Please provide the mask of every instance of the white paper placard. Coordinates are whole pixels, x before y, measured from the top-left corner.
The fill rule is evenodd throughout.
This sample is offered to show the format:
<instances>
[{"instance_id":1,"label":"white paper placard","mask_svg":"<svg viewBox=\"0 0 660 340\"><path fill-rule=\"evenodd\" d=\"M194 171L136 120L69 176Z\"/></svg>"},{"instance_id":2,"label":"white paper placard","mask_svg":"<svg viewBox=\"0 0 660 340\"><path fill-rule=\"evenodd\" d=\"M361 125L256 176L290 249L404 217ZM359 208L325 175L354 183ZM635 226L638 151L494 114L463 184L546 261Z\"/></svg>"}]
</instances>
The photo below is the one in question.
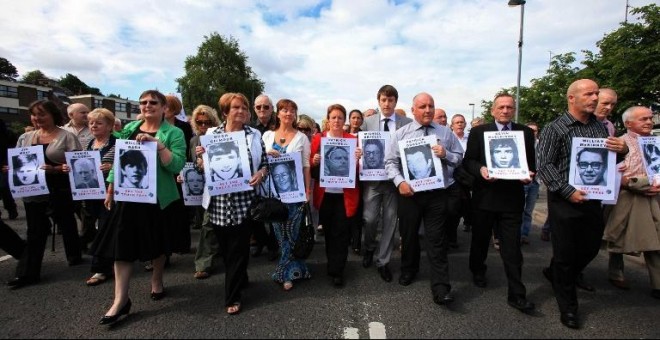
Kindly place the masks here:
<instances>
[{"instance_id":1,"label":"white paper placard","mask_svg":"<svg viewBox=\"0 0 660 340\"><path fill-rule=\"evenodd\" d=\"M359 178L363 181L383 181L388 179L384 164L385 162L385 155L388 153L392 134L384 131L362 131L358 133L358 144L362 151L362 156L359 163Z\"/></svg>"},{"instance_id":2,"label":"white paper placard","mask_svg":"<svg viewBox=\"0 0 660 340\"><path fill-rule=\"evenodd\" d=\"M157 142L140 142L132 140L117 140L115 146L116 150L114 164L114 197L116 201L147 203L157 204L156 187L157 161Z\"/></svg>"},{"instance_id":3,"label":"white paper placard","mask_svg":"<svg viewBox=\"0 0 660 340\"><path fill-rule=\"evenodd\" d=\"M569 184L587 193L587 199L608 200L614 199L615 195L615 189L616 157L614 152L608 151L605 147L606 138L579 138L575 137L572 139L571 156L569 174Z\"/></svg>"},{"instance_id":4,"label":"white paper placard","mask_svg":"<svg viewBox=\"0 0 660 340\"><path fill-rule=\"evenodd\" d=\"M419 192L436 189L445 188L444 173L443 175L441 160L433 154L432 147L438 145L435 134L427 136L414 138L398 141L398 144L401 157L402 170L405 179L415 192Z\"/></svg>"},{"instance_id":5,"label":"white paper placard","mask_svg":"<svg viewBox=\"0 0 660 340\"><path fill-rule=\"evenodd\" d=\"M335 138L323 137L321 140L321 147L320 152L321 156L320 171L320 186L327 188L355 188L356 184L356 162L355 151L357 144L357 138Z\"/></svg>"},{"instance_id":6,"label":"white paper placard","mask_svg":"<svg viewBox=\"0 0 660 340\"><path fill-rule=\"evenodd\" d=\"M252 176L249 164L249 158L245 136L245 132L241 130L235 132L205 135L200 136L200 140L205 149L203 156L206 184L209 190L210 196L253 190L253 188L248 183Z\"/></svg>"},{"instance_id":7,"label":"white paper placard","mask_svg":"<svg viewBox=\"0 0 660 340\"><path fill-rule=\"evenodd\" d=\"M486 163L490 177L500 179L513 179L517 180L524 179L530 179L530 175L526 155L524 136L524 131L510 131L492 131L484 132L484 146L486 151Z\"/></svg>"},{"instance_id":8,"label":"white paper placard","mask_svg":"<svg viewBox=\"0 0 660 340\"><path fill-rule=\"evenodd\" d=\"M650 184L656 186L660 185L660 136L639 136L638 141L643 157L642 157L649 181Z\"/></svg>"},{"instance_id":9,"label":"white paper placard","mask_svg":"<svg viewBox=\"0 0 660 340\"><path fill-rule=\"evenodd\" d=\"M44 146L32 146L30 147L8 148L8 171L10 192L14 198L28 197L49 194L45 176L45 171L40 168L45 163L44 150Z\"/></svg>"},{"instance_id":10,"label":"white paper placard","mask_svg":"<svg viewBox=\"0 0 660 340\"><path fill-rule=\"evenodd\" d=\"M72 195L73 200L105 199L106 190L102 171L100 170L101 160L99 151L77 151L73 152L65 152L65 156L67 164L70 170L69 174L69 178Z\"/></svg>"},{"instance_id":11,"label":"white paper placard","mask_svg":"<svg viewBox=\"0 0 660 340\"><path fill-rule=\"evenodd\" d=\"M181 184L183 194L184 206L202 206L202 200L205 183L204 173L198 172L194 167L194 163L190 162L187 162L180 173L180 177L184 180Z\"/></svg>"},{"instance_id":12,"label":"white paper placard","mask_svg":"<svg viewBox=\"0 0 660 340\"><path fill-rule=\"evenodd\" d=\"M284 203L297 203L306 201L306 197L301 153L299 152L281 154L279 157L268 156L271 192L274 196L279 195L280 200Z\"/></svg>"}]
</instances>

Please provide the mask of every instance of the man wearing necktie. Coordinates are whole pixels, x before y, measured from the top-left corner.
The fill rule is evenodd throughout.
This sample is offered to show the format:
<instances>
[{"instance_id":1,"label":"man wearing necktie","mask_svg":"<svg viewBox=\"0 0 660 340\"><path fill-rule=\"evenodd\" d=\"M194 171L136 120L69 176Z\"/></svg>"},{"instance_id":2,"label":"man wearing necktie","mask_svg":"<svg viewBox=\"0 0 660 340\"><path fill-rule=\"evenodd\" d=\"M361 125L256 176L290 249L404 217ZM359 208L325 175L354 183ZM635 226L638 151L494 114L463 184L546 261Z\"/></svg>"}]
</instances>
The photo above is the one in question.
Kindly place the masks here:
<instances>
[{"instance_id":1,"label":"man wearing necktie","mask_svg":"<svg viewBox=\"0 0 660 340\"><path fill-rule=\"evenodd\" d=\"M389 179L384 181L361 181L363 191L364 205L363 215L364 219L363 266L366 268L371 266L375 256L376 266L382 279L387 282L392 281L392 274L388 266L394 246L394 238L396 227L396 219L397 196L396 188ZM403 116L396 115L394 111L398 100L398 92L392 85L384 85L378 90L377 97L380 110L377 114L365 118L360 130L365 131L389 131L391 136L399 128L411 122L410 118ZM376 240L378 227L382 220L382 231L380 240Z\"/></svg>"},{"instance_id":2,"label":"man wearing necktie","mask_svg":"<svg viewBox=\"0 0 660 340\"><path fill-rule=\"evenodd\" d=\"M399 192L398 209L399 226L402 242L401 276L399 278L399 284L406 286L412 283L419 269L420 255L419 228L423 220L425 231L425 246L430 265L430 277L433 300L436 304L445 305L454 301L451 291L447 253L448 241L446 235L447 204L450 190L457 188L452 173L462 160L462 148L459 141L449 128L432 122L434 114L434 100L428 93L420 93L414 97L412 110L414 121L396 131L391 143L385 165L388 176L395 184ZM404 177L398 141L413 138L421 137L427 135L436 137L438 144L431 148L433 155L441 160L443 176L445 181L445 188L427 191L415 192Z\"/></svg>"},{"instance_id":3,"label":"man wearing necktie","mask_svg":"<svg viewBox=\"0 0 660 340\"><path fill-rule=\"evenodd\" d=\"M533 131L529 127L511 122L515 112L515 102L513 97L507 94L500 94L495 97L491 111L495 122L475 127L471 130L463 163L466 170L478 179L474 182L472 201L473 212L472 219L473 224L469 263L475 285L482 288L487 286L485 261L487 257L490 237L494 228L498 228L500 233L500 252L508 282L508 301L509 305L525 313L531 313L536 306L526 299L526 289L521 280L523 259L521 250L520 229L525 200L523 186L532 180L504 180L491 177L486 166L486 154L490 152L484 142L484 132L515 130L524 132L525 149L528 167L532 175L536 172Z\"/></svg>"}]
</instances>

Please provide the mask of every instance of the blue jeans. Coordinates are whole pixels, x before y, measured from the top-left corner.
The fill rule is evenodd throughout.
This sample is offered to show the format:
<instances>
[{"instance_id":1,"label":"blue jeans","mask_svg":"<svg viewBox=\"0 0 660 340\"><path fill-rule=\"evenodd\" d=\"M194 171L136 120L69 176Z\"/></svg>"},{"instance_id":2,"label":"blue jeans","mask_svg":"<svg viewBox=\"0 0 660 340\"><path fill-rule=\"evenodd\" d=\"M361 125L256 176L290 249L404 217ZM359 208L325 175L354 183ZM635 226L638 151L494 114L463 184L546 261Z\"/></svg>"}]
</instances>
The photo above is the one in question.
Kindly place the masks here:
<instances>
[{"instance_id":1,"label":"blue jeans","mask_svg":"<svg viewBox=\"0 0 660 340\"><path fill-rule=\"evenodd\" d=\"M535 205L539 195L539 182L533 181L528 184L524 186L525 198L525 205L523 213L521 229L521 235L526 237L530 235L529 234L532 224L532 217Z\"/></svg>"}]
</instances>

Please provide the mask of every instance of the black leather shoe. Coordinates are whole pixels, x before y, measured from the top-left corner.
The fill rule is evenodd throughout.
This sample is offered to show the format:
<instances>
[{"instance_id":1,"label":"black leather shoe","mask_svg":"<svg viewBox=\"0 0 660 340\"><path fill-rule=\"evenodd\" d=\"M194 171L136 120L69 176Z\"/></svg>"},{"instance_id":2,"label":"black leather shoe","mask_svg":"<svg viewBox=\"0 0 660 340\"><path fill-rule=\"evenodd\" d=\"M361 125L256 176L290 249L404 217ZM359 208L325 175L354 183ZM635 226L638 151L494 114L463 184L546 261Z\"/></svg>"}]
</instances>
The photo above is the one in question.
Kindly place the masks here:
<instances>
[{"instance_id":1,"label":"black leather shoe","mask_svg":"<svg viewBox=\"0 0 660 340\"><path fill-rule=\"evenodd\" d=\"M433 300L436 304L441 305L447 305L453 302L454 301L454 297L453 296L450 292L447 292L443 295L438 295L434 296Z\"/></svg>"},{"instance_id":2,"label":"black leather shoe","mask_svg":"<svg viewBox=\"0 0 660 340\"><path fill-rule=\"evenodd\" d=\"M68 260L68 265L71 266L75 266L79 265L83 263L83 261L82 257L77 257Z\"/></svg>"},{"instance_id":3,"label":"black leather shoe","mask_svg":"<svg viewBox=\"0 0 660 340\"><path fill-rule=\"evenodd\" d=\"M165 289L162 290L162 291L158 293L154 292L151 292L150 296L152 300L157 301L163 299L166 295Z\"/></svg>"},{"instance_id":4,"label":"black leather shoe","mask_svg":"<svg viewBox=\"0 0 660 340\"><path fill-rule=\"evenodd\" d=\"M580 273L577 278L576 281L576 285L577 287L586 291L593 292L595 291L595 287L585 281L582 273Z\"/></svg>"},{"instance_id":5,"label":"black leather shoe","mask_svg":"<svg viewBox=\"0 0 660 340\"><path fill-rule=\"evenodd\" d=\"M113 324L118 320L121 315L128 315L130 311L132 304L130 299L129 298L126 304L125 304L117 314L110 316L106 315L101 318L99 322L99 324L104 325L109 325Z\"/></svg>"},{"instance_id":6,"label":"black leather shoe","mask_svg":"<svg viewBox=\"0 0 660 340\"><path fill-rule=\"evenodd\" d=\"M660 289L653 289L650 294L652 297L656 299L660 299Z\"/></svg>"},{"instance_id":7,"label":"black leather shoe","mask_svg":"<svg viewBox=\"0 0 660 340\"><path fill-rule=\"evenodd\" d=\"M407 286L411 284L413 282L415 275L416 274L408 273L402 273L400 277L399 278L399 284L403 286Z\"/></svg>"},{"instance_id":8,"label":"black leather shoe","mask_svg":"<svg viewBox=\"0 0 660 340\"><path fill-rule=\"evenodd\" d=\"M344 283L343 278L342 276L334 276L332 280L333 286L337 288L343 287Z\"/></svg>"},{"instance_id":9,"label":"black leather shoe","mask_svg":"<svg viewBox=\"0 0 660 340\"><path fill-rule=\"evenodd\" d=\"M530 302L527 300L523 298L518 298L516 299L512 299L508 300L508 304L512 307L517 309L522 312L526 314L530 314L534 311L535 307L534 303Z\"/></svg>"},{"instance_id":10,"label":"black leather shoe","mask_svg":"<svg viewBox=\"0 0 660 340\"><path fill-rule=\"evenodd\" d=\"M542 272L545 278L552 284L553 282L553 275L551 271L550 267L546 267L544 268L543 268Z\"/></svg>"},{"instance_id":11,"label":"black leather shoe","mask_svg":"<svg viewBox=\"0 0 660 340\"><path fill-rule=\"evenodd\" d=\"M487 280L484 274L474 274L473 277L473 281L474 285L481 288L485 288L487 285Z\"/></svg>"},{"instance_id":12,"label":"black leather shoe","mask_svg":"<svg viewBox=\"0 0 660 340\"><path fill-rule=\"evenodd\" d=\"M367 268L371 266L373 262L373 258L374 252L372 251L365 250L363 258L362 264L364 268Z\"/></svg>"},{"instance_id":13,"label":"black leather shoe","mask_svg":"<svg viewBox=\"0 0 660 340\"><path fill-rule=\"evenodd\" d=\"M561 315L560 320L563 325L569 328L576 329L580 328L579 322L578 319L577 314L568 312L569 313L561 313Z\"/></svg>"},{"instance_id":14,"label":"black leather shoe","mask_svg":"<svg viewBox=\"0 0 660 340\"><path fill-rule=\"evenodd\" d=\"M38 283L39 281L38 279L34 279L26 277L17 277L7 282L7 285L12 289L17 289L30 285Z\"/></svg>"},{"instance_id":15,"label":"black leather shoe","mask_svg":"<svg viewBox=\"0 0 660 340\"><path fill-rule=\"evenodd\" d=\"M378 267L378 271L380 275L381 278L386 282L391 282L393 278L392 275L391 271L389 270L388 265L383 265L385 266Z\"/></svg>"}]
</instances>

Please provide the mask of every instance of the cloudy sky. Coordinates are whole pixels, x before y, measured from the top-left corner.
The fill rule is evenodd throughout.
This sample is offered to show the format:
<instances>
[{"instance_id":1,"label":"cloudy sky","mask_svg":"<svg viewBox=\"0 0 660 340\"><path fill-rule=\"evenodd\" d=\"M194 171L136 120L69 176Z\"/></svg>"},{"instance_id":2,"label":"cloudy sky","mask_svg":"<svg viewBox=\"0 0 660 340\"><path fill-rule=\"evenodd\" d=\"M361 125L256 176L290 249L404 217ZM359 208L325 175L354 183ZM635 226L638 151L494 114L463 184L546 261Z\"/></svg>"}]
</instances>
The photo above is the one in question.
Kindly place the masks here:
<instances>
[{"instance_id":1,"label":"cloudy sky","mask_svg":"<svg viewBox=\"0 0 660 340\"><path fill-rule=\"evenodd\" d=\"M290 98L298 103L299 111L320 118L329 104L340 103L350 109L357 108L362 110L376 106L375 94L382 84L393 84L399 91L399 107L409 112L412 97L419 92L429 92L435 99L436 107L444 107L450 115L461 113L471 117L470 103L475 103L478 115L481 100L490 99L501 88L516 85L521 7L509 7L506 0L280 0L264 1L242 0L167 0L163 1L89 0L22 0L3 2L4 19L0 22L0 55L14 64L20 75L38 68L51 78L58 78L68 73L74 74L90 86L97 87L106 95L112 93L135 100L143 90L155 88L167 93L176 91L176 78L183 75L185 58L196 53L205 36L212 32L237 38L241 48L249 58L249 64L266 86L266 92L275 99ZM531 79L543 76L551 55L580 51L585 49L596 51L595 43L625 20L626 0L528 0L525 6L524 39L521 83L526 86ZM656 2L652 0L628 0L631 6L637 7Z\"/></svg>"}]
</instances>

